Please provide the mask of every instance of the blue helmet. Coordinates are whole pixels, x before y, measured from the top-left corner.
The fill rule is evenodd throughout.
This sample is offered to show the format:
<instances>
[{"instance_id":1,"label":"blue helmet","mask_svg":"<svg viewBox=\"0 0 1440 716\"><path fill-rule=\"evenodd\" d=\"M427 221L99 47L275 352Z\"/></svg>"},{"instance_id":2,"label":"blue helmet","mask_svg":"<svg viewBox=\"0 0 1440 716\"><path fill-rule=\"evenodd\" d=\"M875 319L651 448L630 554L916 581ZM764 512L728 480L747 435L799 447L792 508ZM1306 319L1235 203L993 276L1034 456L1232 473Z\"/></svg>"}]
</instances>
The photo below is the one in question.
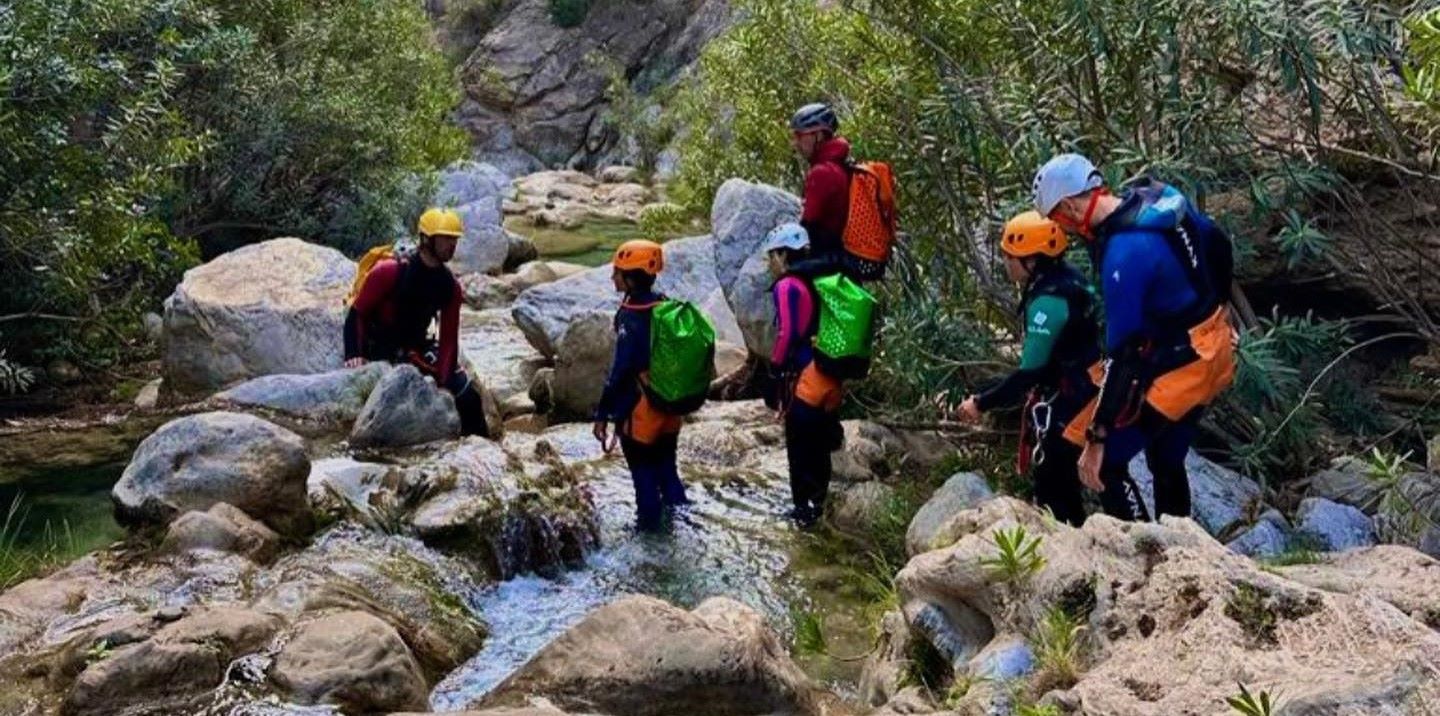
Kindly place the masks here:
<instances>
[{"instance_id":1,"label":"blue helmet","mask_svg":"<svg viewBox=\"0 0 1440 716\"><path fill-rule=\"evenodd\" d=\"M810 244L808 233L800 224L791 222L776 227L769 232L763 245L763 251L767 253L774 250L787 249L799 251L808 248Z\"/></svg>"},{"instance_id":2,"label":"blue helmet","mask_svg":"<svg viewBox=\"0 0 1440 716\"><path fill-rule=\"evenodd\" d=\"M833 133L838 131L839 125L837 115L829 105L822 103L812 103L802 107L795 112L790 121L790 128L792 132L803 132L821 130L827 130Z\"/></svg>"}]
</instances>

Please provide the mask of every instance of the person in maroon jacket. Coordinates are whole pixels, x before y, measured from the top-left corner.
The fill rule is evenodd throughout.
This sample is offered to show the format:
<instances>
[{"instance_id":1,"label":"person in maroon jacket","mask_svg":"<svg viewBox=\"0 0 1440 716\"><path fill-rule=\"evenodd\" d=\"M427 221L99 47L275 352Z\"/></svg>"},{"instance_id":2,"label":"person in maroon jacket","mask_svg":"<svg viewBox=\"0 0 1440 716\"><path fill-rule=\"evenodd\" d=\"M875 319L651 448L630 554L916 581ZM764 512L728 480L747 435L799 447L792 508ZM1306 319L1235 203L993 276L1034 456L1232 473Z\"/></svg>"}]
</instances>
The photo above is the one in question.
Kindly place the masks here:
<instances>
[{"instance_id":1,"label":"person in maroon jacket","mask_svg":"<svg viewBox=\"0 0 1440 716\"><path fill-rule=\"evenodd\" d=\"M829 273L841 269L844 264L842 239L849 210L850 163L850 142L838 134L839 124L835 111L824 103L815 103L802 106L791 118L792 146L809 165L803 189L801 224L810 236L812 257L805 269L813 273Z\"/></svg>"},{"instance_id":2,"label":"person in maroon jacket","mask_svg":"<svg viewBox=\"0 0 1440 716\"><path fill-rule=\"evenodd\" d=\"M418 225L419 243L415 253L382 260L371 267L347 314L344 330L345 366L356 367L371 361L409 362L453 394L464 435L488 435L480 393L459 362L458 333L462 289L446 265L453 257L464 228L459 215L452 211L433 208L422 214ZM430 326L439 317L439 338L431 338Z\"/></svg>"}]
</instances>

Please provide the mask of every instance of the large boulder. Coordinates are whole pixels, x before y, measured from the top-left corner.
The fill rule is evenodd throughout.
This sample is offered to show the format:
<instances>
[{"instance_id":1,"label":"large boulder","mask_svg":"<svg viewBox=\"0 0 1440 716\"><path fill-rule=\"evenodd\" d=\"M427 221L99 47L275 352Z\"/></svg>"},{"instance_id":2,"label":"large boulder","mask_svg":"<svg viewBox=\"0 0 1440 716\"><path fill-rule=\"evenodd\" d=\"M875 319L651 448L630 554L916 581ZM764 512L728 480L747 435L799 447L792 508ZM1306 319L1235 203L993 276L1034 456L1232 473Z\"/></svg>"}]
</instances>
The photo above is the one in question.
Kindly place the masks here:
<instances>
[{"instance_id":1,"label":"large boulder","mask_svg":"<svg viewBox=\"0 0 1440 716\"><path fill-rule=\"evenodd\" d=\"M784 646L756 611L724 597L711 598L689 612L650 597L633 595L597 609L550 644L471 708L523 706L530 696L542 696L564 710L648 716L689 713L725 715L786 713L809 714L843 714L849 711L805 676L789 657Z\"/></svg>"},{"instance_id":2,"label":"large boulder","mask_svg":"<svg viewBox=\"0 0 1440 716\"><path fill-rule=\"evenodd\" d=\"M767 233L779 224L799 220L800 199L780 189L733 178L721 186L712 205L711 217L717 277L745 338L745 344L753 354L766 357L773 342L773 307L768 290L772 280L764 257L759 250Z\"/></svg>"},{"instance_id":3,"label":"large boulder","mask_svg":"<svg viewBox=\"0 0 1440 716\"><path fill-rule=\"evenodd\" d=\"M369 713L426 708L428 690L420 668L403 640L393 627L375 616L361 611L346 611L323 617L304 625L279 653L271 670L271 677L296 700L304 704L335 704L348 713Z\"/></svg>"},{"instance_id":4,"label":"large boulder","mask_svg":"<svg viewBox=\"0 0 1440 716\"><path fill-rule=\"evenodd\" d=\"M947 545L956 538L950 526L951 521L983 502L994 497L995 493L980 474L972 472L961 472L953 475L929 498L912 519L906 534L907 552L912 556Z\"/></svg>"},{"instance_id":5,"label":"large boulder","mask_svg":"<svg viewBox=\"0 0 1440 716\"><path fill-rule=\"evenodd\" d=\"M358 417L368 397L387 370L384 363L372 363L357 369L343 369L315 374L270 375L252 379L216 395L217 400L240 407L269 409L297 417L331 423L348 423Z\"/></svg>"},{"instance_id":6,"label":"large boulder","mask_svg":"<svg viewBox=\"0 0 1440 716\"><path fill-rule=\"evenodd\" d=\"M465 63L461 77L467 98L459 110L459 123L471 132L476 151L501 163L504 169L523 173L543 167L565 166L592 161L619 138L599 119L606 108L607 64L592 61L597 53L618 64L628 78L644 73L661 80L692 62L705 43L727 25L729 3L718 0L662 0L655 2L600 3L588 5L578 26L564 28L554 21L548 0L522 0L511 5Z\"/></svg>"},{"instance_id":7,"label":"large boulder","mask_svg":"<svg viewBox=\"0 0 1440 716\"><path fill-rule=\"evenodd\" d=\"M1259 485L1253 480L1208 460L1192 450L1188 453L1185 461L1190 487L1192 506L1192 517L1212 535L1219 537L1243 525L1247 516L1263 499ZM1154 515L1154 481L1142 453L1130 462L1130 474L1140 488L1147 510Z\"/></svg>"},{"instance_id":8,"label":"large boulder","mask_svg":"<svg viewBox=\"0 0 1440 716\"><path fill-rule=\"evenodd\" d=\"M350 436L351 443L358 446L405 446L452 438L460 434L460 419L452 396L422 374L413 365L403 364L391 368L374 388L352 428Z\"/></svg>"},{"instance_id":9,"label":"large boulder","mask_svg":"<svg viewBox=\"0 0 1440 716\"><path fill-rule=\"evenodd\" d=\"M284 535L296 536L310 531L311 517L306 496L306 481L310 467L302 439L296 434L253 416L224 412L212 412L180 418L165 424L141 443L112 492L118 520L131 524L164 524L190 510L206 511L218 503L229 503Z\"/></svg>"},{"instance_id":10,"label":"large boulder","mask_svg":"<svg viewBox=\"0 0 1440 716\"><path fill-rule=\"evenodd\" d=\"M191 712L188 708L167 709L161 705L217 688L224 680L229 663L237 657L260 650L278 630L282 622L275 616L233 607L217 607L198 611L161 626L170 616L131 621L124 630L111 629L104 637L88 640L104 649L113 649L103 658L80 663L81 670L65 697L61 712L68 714L113 714L142 703L161 712L180 713Z\"/></svg>"},{"instance_id":11,"label":"large boulder","mask_svg":"<svg viewBox=\"0 0 1440 716\"><path fill-rule=\"evenodd\" d=\"M951 664L957 679L981 681L986 663L1018 634L1056 634L1041 615L1059 606L1085 631L1087 661L1076 679L1041 658L1034 673L1005 688L1028 689L1052 703L1082 704L1085 714L1211 713L1243 683L1258 691L1283 692L1287 703L1307 705L1294 713L1360 714L1404 712L1404 706L1440 697L1440 683L1428 676L1440 660L1440 633L1355 583L1350 590L1315 589L1228 551L1191 520L1163 518L1160 523L1127 523L1096 514L1080 530L1048 519L1031 506L1005 497L985 502L952 522L965 525L954 544L915 556L896 578L900 602L912 630L924 635ZM1024 527L1043 563L1009 572L995 563L997 534ZM1004 693L980 688L951 704L961 714L995 708ZM1393 574L1436 579L1424 565L1412 562ZM1332 644L1345 644L1343 658L1336 658Z\"/></svg>"},{"instance_id":12,"label":"large boulder","mask_svg":"<svg viewBox=\"0 0 1440 716\"><path fill-rule=\"evenodd\" d=\"M438 174L433 203L438 206L452 207L481 202L498 207L511 192L509 176L491 164L467 160L463 160L451 164Z\"/></svg>"},{"instance_id":13,"label":"large boulder","mask_svg":"<svg viewBox=\"0 0 1440 716\"><path fill-rule=\"evenodd\" d=\"M430 496L417 507L409 521L425 542L473 555L495 578L507 578L526 571L550 572L563 565L578 564L599 539L594 505L575 477L548 444L538 444L526 452L511 452L493 441L469 437L416 469L431 488Z\"/></svg>"},{"instance_id":14,"label":"large boulder","mask_svg":"<svg viewBox=\"0 0 1440 716\"><path fill-rule=\"evenodd\" d=\"M338 251L288 237L243 247L186 272L182 282L165 302L162 370L165 389L182 395L207 394L240 380L271 374L317 373L342 367L344 300L354 278L356 265Z\"/></svg>"},{"instance_id":15,"label":"large boulder","mask_svg":"<svg viewBox=\"0 0 1440 716\"><path fill-rule=\"evenodd\" d=\"M563 412L588 415L595 406L614 347L612 321L619 302L611 277L611 267L603 266L522 292L512 310L516 322L537 351L556 360L554 404ZM719 340L737 344L742 337L716 277L711 238L705 237L672 240L665 245L665 268L657 282L657 289L671 297L694 302L710 316Z\"/></svg>"},{"instance_id":16,"label":"large boulder","mask_svg":"<svg viewBox=\"0 0 1440 716\"><path fill-rule=\"evenodd\" d=\"M440 173L433 203L439 206L451 207L460 214L465 229L449 267L458 276L473 273L487 274L501 272L512 250L512 239L502 226L502 204L509 192L509 178L493 165L471 161L462 161L451 165Z\"/></svg>"}]
</instances>

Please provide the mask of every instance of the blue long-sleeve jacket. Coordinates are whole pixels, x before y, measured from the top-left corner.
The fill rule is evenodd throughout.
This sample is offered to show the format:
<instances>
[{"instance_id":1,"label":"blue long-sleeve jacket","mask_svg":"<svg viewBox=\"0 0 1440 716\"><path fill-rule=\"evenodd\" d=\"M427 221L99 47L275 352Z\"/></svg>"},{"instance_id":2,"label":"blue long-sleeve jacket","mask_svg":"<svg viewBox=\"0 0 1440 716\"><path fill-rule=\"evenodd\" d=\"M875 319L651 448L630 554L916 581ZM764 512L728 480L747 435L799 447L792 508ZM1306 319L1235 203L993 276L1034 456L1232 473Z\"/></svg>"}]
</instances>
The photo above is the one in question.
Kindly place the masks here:
<instances>
[{"instance_id":1,"label":"blue long-sleeve jacket","mask_svg":"<svg viewBox=\"0 0 1440 716\"><path fill-rule=\"evenodd\" d=\"M1136 341L1172 335L1190 328L1175 323L1193 309L1200 297L1166 237L1178 226L1189 206L1185 197L1172 187L1166 186L1158 197L1137 191L1127 193L1118 209L1096 228L1099 272L1098 277L1104 300L1106 353L1113 357L1121 354Z\"/></svg>"},{"instance_id":2,"label":"blue long-sleeve jacket","mask_svg":"<svg viewBox=\"0 0 1440 716\"><path fill-rule=\"evenodd\" d=\"M650 344L651 308L664 299L663 295L652 291L626 295L615 317L616 345L611 367L594 418L598 421L621 421L628 417L640 401L640 374L650 368Z\"/></svg>"}]
</instances>

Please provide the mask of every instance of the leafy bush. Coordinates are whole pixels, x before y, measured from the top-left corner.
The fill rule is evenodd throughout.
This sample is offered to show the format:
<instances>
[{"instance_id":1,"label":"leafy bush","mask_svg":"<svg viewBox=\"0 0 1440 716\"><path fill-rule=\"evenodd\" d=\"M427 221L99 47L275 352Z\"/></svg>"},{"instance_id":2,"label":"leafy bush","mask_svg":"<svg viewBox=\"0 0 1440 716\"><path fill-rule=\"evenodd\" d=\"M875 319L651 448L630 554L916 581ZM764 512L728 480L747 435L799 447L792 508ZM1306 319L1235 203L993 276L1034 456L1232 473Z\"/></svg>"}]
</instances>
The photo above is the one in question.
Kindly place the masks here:
<instances>
[{"instance_id":1,"label":"leafy bush","mask_svg":"<svg viewBox=\"0 0 1440 716\"><path fill-rule=\"evenodd\" d=\"M641 210L637 223L641 233L647 239L658 241L675 236L687 226L689 218L689 214L685 207L670 203L657 203L644 206Z\"/></svg>"},{"instance_id":2,"label":"leafy bush","mask_svg":"<svg viewBox=\"0 0 1440 716\"><path fill-rule=\"evenodd\" d=\"M0 53L8 59L0 78L7 111L0 115L0 233L1 329L16 358L29 363L61 354L93 364L113 359L137 331L141 314L172 289L184 269L208 254L284 233L354 248L390 235L420 188L410 178L462 154L463 136L445 122L459 95L418 5L400 0L242 3L229 0L98 0L84 3L40 0L0 7Z\"/></svg>"}]
</instances>

